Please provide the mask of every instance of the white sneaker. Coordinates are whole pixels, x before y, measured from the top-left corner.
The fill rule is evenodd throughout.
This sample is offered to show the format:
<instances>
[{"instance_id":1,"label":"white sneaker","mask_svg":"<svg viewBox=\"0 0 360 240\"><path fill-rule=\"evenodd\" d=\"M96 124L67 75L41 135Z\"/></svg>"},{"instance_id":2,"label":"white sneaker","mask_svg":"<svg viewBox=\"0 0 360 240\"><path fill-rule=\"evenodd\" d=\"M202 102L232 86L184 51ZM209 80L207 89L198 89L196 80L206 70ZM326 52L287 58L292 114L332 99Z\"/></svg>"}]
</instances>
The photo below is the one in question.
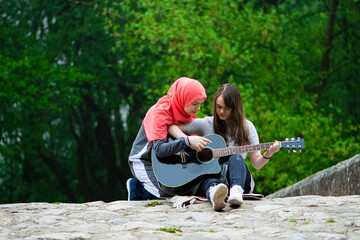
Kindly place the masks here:
<instances>
[{"instance_id":1,"label":"white sneaker","mask_svg":"<svg viewBox=\"0 0 360 240\"><path fill-rule=\"evenodd\" d=\"M209 194L210 192L210 200L215 211L218 211L224 208L225 207L225 203L224 201L228 194L228 189L226 185L222 183L218 184L218 185L210 187Z\"/></svg>"},{"instance_id":2,"label":"white sneaker","mask_svg":"<svg viewBox=\"0 0 360 240\"><path fill-rule=\"evenodd\" d=\"M230 190L230 195L228 199L229 204L232 206L240 206L243 202L243 193L244 191L241 186L237 185L234 185Z\"/></svg>"}]
</instances>

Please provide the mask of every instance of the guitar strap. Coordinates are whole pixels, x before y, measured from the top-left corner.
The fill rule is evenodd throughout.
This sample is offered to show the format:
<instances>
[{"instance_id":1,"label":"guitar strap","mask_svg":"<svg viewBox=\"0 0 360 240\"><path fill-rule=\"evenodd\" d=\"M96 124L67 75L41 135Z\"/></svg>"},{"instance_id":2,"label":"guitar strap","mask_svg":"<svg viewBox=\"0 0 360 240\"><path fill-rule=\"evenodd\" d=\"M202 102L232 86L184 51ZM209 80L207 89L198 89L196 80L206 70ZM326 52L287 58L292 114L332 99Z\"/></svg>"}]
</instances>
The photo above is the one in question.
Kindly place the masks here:
<instances>
[{"instance_id":1,"label":"guitar strap","mask_svg":"<svg viewBox=\"0 0 360 240\"><path fill-rule=\"evenodd\" d=\"M180 153L181 163L183 168L186 168L186 159L185 152L184 151Z\"/></svg>"}]
</instances>

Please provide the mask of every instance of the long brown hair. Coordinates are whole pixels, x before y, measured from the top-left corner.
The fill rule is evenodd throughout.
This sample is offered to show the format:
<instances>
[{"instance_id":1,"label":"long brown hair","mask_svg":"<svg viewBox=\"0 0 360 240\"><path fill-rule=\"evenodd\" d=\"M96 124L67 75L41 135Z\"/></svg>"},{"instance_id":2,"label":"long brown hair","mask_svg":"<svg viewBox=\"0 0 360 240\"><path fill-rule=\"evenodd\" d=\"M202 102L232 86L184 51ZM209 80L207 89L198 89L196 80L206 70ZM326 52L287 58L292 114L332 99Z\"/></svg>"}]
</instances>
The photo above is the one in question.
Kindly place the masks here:
<instances>
[{"instance_id":1,"label":"long brown hair","mask_svg":"<svg viewBox=\"0 0 360 240\"><path fill-rule=\"evenodd\" d=\"M214 102L213 107L214 117L213 124L215 133L220 135L227 141L226 135L228 131L232 139L234 139L236 145L240 146L250 144L249 135L249 131L246 124L246 119L243 112L243 103L238 89L235 85L229 84L223 84L217 91L214 98ZM219 96L223 97L226 107L231 108L232 110L230 115L226 122L220 119L216 112L216 101Z\"/></svg>"}]
</instances>

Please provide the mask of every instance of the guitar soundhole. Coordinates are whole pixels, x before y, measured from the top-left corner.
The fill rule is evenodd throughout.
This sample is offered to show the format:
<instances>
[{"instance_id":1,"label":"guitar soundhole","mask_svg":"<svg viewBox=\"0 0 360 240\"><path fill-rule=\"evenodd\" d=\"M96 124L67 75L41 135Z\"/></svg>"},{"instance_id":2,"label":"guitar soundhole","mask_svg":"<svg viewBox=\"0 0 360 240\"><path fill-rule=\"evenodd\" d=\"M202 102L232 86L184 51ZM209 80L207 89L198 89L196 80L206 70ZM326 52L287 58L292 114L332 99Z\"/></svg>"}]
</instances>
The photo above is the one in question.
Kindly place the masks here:
<instances>
[{"instance_id":1,"label":"guitar soundhole","mask_svg":"<svg viewBox=\"0 0 360 240\"><path fill-rule=\"evenodd\" d=\"M205 149L203 151L199 152L197 152L197 156L198 160L203 161L201 162L206 162L210 161L213 158L212 151L213 150Z\"/></svg>"}]
</instances>

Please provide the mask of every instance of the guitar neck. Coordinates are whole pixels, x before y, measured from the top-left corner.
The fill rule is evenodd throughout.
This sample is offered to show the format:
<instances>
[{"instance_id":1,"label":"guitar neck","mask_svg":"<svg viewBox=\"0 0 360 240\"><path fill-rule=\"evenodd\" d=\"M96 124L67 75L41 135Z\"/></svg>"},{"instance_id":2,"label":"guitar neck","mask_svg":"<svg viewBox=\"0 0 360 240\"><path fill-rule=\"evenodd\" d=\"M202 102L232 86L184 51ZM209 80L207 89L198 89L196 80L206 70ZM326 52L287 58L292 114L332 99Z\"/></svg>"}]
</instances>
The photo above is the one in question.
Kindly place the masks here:
<instances>
[{"instance_id":1,"label":"guitar neck","mask_svg":"<svg viewBox=\"0 0 360 240\"><path fill-rule=\"evenodd\" d=\"M270 143L266 143L251 145L237 146L229 148L224 148L214 149L212 150L213 156L214 157L221 157L235 154L239 154L248 152L252 152L269 149L274 142L268 142Z\"/></svg>"}]
</instances>

